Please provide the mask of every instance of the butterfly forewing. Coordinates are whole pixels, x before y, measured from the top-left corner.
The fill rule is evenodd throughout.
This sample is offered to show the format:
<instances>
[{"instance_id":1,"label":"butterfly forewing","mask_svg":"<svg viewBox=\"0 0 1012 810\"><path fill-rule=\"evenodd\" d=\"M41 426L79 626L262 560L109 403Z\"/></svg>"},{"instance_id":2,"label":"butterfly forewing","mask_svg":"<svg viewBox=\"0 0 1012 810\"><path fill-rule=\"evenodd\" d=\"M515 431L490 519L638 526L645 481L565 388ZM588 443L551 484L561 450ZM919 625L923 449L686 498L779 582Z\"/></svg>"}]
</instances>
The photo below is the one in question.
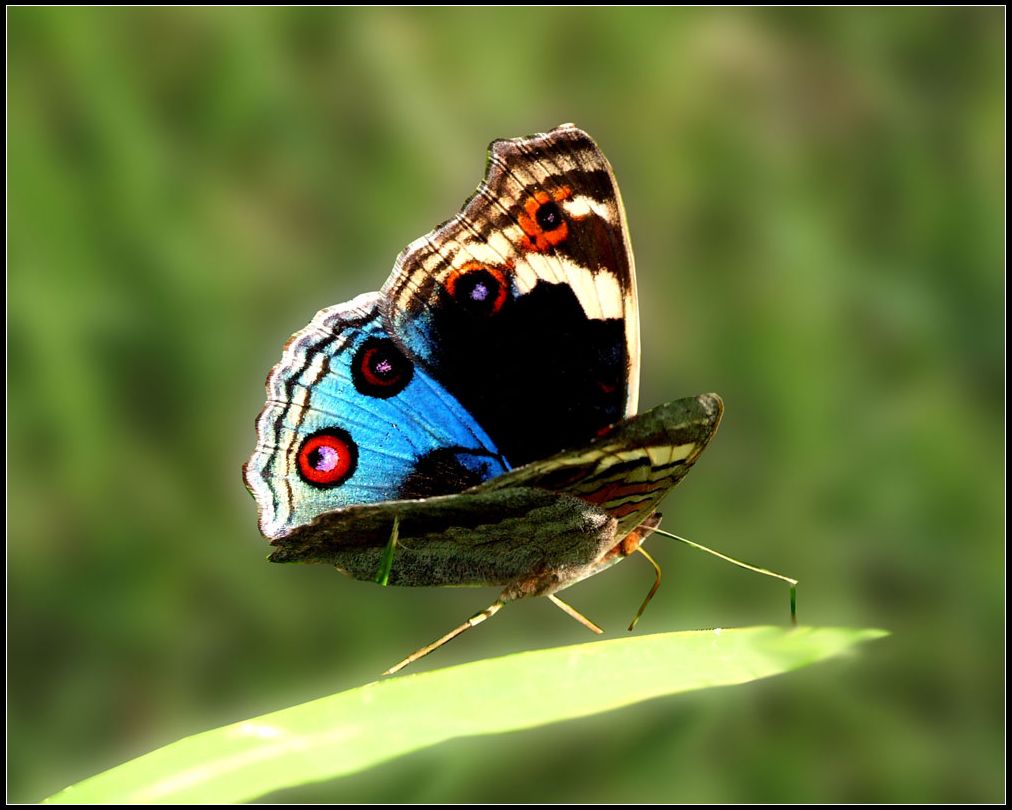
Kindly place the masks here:
<instances>
[{"instance_id":1,"label":"butterfly forewing","mask_svg":"<svg viewBox=\"0 0 1012 810\"><path fill-rule=\"evenodd\" d=\"M617 538L622 539L653 514L663 498L688 472L717 430L723 410L722 400L714 393L667 403L622 422L606 435L585 446L536 461L478 485L474 491L489 491L517 486L537 487L578 497L601 508L617 520Z\"/></svg>"},{"instance_id":2,"label":"butterfly forewing","mask_svg":"<svg viewBox=\"0 0 1012 810\"><path fill-rule=\"evenodd\" d=\"M586 133L567 125L545 134L492 143L485 179L457 216L412 244L400 255L383 290L388 326L407 351L459 400L487 432L513 467L584 443L636 410L639 372L639 335L633 260L620 196L608 161Z\"/></svg>"}]
</instances>

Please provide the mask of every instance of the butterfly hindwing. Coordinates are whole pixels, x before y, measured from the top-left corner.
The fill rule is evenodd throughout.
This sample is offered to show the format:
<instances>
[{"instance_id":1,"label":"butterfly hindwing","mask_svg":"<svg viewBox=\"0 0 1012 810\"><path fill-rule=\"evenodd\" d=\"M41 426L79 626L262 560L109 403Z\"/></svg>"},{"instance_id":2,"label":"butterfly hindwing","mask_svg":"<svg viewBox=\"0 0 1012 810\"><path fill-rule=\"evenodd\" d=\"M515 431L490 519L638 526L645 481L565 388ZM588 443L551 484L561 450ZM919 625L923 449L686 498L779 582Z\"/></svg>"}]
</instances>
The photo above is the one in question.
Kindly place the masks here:
<instances>
[{"instance_id":1,"label":"butterfly hindwing","mask_svg":"<svg viewBox=\"0 0 1012 810\"><path fill-rule=\"evenodd\" d=\"M588 135L570 124L541 135L492 143L485 180L457 216L405 248L382 291L389 330L411 355L454 395L484 428L511 465L517 466L581 444L636 411L639 368L639 334L633 261L620 195L609 163Z\"/></svg>"},{"instance_id":2,"label":"butterfly hindwing","mask_svg":"<svg viewBox=\"0 0 1012 810\"><path fill-rule=\"evenodd\" d=\"M334 565L357 579L376 580L396 521L398 528L389 571L390 585L494 585L511 587L510 599L552 589L555 585L585 574L615 542L616 521L601 509L578 498L534 488L518 486L502 490L434 497L419 501L397 501L346 507L322 514L311 523L273 541L275 549L270 558L273 562L320 562Z\"/></svg>"},{"instance_id":3,"label":"butterfly hindwing","mask_svg":"<svg viewBox=\"0 0 1012 810\"><path fill-rule=\"evenodd\" d=\"M344 304L322 310L305 329L293 335L267 381L267 403L257 420L258 445L244 468L244 477L259 506L261 532L270 539L278 537L328 511L352 504L425 497L453 492L504 472L508 468L485 432L447 391L408 358L386 332L379 309L380 294L371 292Z\"/></svg>"}]
</instances>

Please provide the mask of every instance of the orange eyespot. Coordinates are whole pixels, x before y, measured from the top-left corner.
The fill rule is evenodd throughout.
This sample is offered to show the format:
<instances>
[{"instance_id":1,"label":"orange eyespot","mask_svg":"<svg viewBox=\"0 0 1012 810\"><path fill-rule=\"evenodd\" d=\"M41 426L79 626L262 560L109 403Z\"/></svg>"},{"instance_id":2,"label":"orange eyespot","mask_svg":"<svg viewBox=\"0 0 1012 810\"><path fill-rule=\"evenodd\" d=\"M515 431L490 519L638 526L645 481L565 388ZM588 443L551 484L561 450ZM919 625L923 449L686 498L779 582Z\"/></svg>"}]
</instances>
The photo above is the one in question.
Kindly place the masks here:
<instances>
[{"instance_id":1,"label":"orange eyespot","mask_svg":"<svg viewBox=\"0 0 1012 810\"><path fill-rule=\"evenodd\" d=\"M509 282L504 268L471 261L452 271L445 284L448 293L458 304L474 314L486 316L494 315L500 311L508 298Z\"/></svg>"},{"instance_id":2,"label":"orange eyespot","mask_svg":"<svg viewBox=\"0 0 1012 810\"><path fill-rule=\"evenodd\" d=\"M567 216L560 203L572 196L572 191L566 186L554 192L538 191L524 203L524 211L518 215L518 221L525 234L522 246L525 250L541 252L545 252L564 241L568 236L568 225Z\"/></svg>"},{"instance_id":3,"label":"orange eyespot","mask_svg":"<svg viewBox=\"0 0 1012 810\"><path fill-rule=\"evenodd\" d=\"M342 484L354 473L357 463L357 447L349 434L340 428L330 428L313 435L306 439L298 453L298 470L304 481L318 487L327 488Z\"/></svg>"}]
</instances>

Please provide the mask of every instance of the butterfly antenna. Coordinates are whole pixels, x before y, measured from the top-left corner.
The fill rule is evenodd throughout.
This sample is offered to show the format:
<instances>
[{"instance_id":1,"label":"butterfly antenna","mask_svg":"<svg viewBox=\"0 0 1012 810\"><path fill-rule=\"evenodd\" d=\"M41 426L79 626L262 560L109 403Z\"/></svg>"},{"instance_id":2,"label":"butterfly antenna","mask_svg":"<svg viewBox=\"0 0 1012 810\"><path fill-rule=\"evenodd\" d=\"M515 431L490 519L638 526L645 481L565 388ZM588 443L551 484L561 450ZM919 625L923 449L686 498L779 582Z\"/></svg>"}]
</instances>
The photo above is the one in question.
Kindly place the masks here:
<instances>
[{"instance_id":1,"label":"butterfly antenna","mask_svg":"<svg viewBox=\"0 0 1012 810\"><path fill-rule=\"evenodd\" d=\"M646 550L639 546L636 550L645 557L655 570L656 576L654 584L643 601L639 609L628 627L629 632L633 630L644 612L647 606L658 590L661 584L661 569L659 565Z\"/></svg>"},{"instance_id":2,"label":"butterfly antenna","mask_svg":"<svg viewBox=\"0 0 1012 810\"><path fill-rule=\"evenodd\" d=\"M383 673L383 675L390 675L394 674L410 664L422 658L469 629L483 622L499 611L505 604L505 600L499 599L490 606L469 618L466 622L458 626L436 641L416 651Z\"/></svg>"},{"instance_id":3,"label":"butterfly antenna","mask_svg":"<svg viewBox=\"0 0 1012 810\"><path fill-rule=\"evenodd\" d=\"M766 569L751 565L735 559L709 548L682 537L658 528L650 528L649 530L680 542L698 550L703 551L735 565L750 571L785 581L790 585L790 612L792 625L797 625L796 610L797 599L796 595L798 580L786 576Z\"/></svg>"},{"instance_id":4,"label":"butterfly antenna","mask_svg":"<svg viewBox=\"0 0 1012 810\"><path fill-rule=\"evenodd\" d=\"M549 594L547 598L567 614L596 634L603 634L603 629L584 616L571 606L553 594Z\"/></svg>"}]
</instances>

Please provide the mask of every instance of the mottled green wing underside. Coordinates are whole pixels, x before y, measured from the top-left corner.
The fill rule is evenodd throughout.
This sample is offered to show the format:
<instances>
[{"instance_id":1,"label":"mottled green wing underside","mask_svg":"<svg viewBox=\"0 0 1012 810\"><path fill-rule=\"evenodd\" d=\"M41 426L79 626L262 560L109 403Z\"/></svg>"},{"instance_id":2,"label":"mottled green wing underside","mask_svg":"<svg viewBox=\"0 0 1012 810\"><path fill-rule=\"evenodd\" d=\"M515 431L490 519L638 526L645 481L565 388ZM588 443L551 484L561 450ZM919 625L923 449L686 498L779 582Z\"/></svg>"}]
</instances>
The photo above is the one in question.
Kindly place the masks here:
<instances>
[{"instance_id":1,"label":"mottled green wing underside","mask_svg":"<svg viewBox=\"0 0 1012 810\"><path fill-rule=\"evenodd\" d=\"M274 562L316 562L332 564L357 579L372 580L385 568L384 560L395 518L400 522L388 579L390 585L507 585L551 573L565 580L577 575L616 543L615 520L602 510L576 497L518 485L505 490L444 496L412 501L394 501L343 508L320 516L315 521L273 541L275 548L269 559Z\"/></svg>"}]
</instances>

